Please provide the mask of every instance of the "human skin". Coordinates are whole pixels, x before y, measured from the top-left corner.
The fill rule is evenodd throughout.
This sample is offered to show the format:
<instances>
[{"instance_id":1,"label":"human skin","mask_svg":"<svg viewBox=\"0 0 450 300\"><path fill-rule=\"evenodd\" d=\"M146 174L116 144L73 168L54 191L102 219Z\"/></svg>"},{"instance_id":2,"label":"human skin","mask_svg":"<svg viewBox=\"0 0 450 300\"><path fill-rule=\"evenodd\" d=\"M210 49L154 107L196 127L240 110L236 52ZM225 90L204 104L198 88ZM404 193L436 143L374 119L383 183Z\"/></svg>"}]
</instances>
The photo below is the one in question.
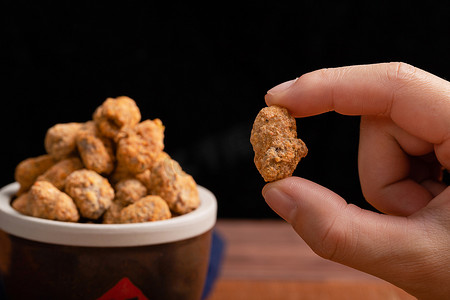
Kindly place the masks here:
<instances>
[{"instance_id":1,"label":"human skin","mask_svg":"<svg viewBox=\"0 0 450 300\"><path fill-rule=\"evenodd\" d=\"M264 187L262 193L268 205L290 224L318 255L377 276L394 284L420 299L447 299L450 295L450 208L450 189L441 182L442 168L450 169L450 82L405 63L384 63L318 70L281 84L268 91L265 98L267 104L285 106L294 117L306 117L332 111L346 115L361 115L359 155L358 160L361 187L366 200L383 213L365 210L348 203L340 196L320 185L302 178L291 177L268 184Z\"/></svg>"}]
</instances>

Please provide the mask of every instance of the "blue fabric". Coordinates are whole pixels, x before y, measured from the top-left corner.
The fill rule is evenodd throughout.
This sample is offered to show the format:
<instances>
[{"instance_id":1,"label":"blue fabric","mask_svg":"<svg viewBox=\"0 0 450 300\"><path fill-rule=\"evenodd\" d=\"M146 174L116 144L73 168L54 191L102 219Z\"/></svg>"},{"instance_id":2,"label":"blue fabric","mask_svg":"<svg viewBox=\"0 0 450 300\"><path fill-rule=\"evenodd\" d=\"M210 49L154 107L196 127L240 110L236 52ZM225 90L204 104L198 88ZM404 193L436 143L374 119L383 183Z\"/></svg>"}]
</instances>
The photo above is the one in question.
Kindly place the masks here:
<instances>
[{"instance_id":1,"label":"blue fabric","mask_svg":"<svg viewBox=\"0 0 450 300\"><path fill-rule=\"evenodd\" d=\"M219 275L221 264L223 259L223 255L225 250L225 243L223 238L215 231L213 231L212 238L212 243L211 250L210 259L207 276L203 292L202 298L203 300L207 299L213 287L216 280Z\"/></svg>"}]
</instances>

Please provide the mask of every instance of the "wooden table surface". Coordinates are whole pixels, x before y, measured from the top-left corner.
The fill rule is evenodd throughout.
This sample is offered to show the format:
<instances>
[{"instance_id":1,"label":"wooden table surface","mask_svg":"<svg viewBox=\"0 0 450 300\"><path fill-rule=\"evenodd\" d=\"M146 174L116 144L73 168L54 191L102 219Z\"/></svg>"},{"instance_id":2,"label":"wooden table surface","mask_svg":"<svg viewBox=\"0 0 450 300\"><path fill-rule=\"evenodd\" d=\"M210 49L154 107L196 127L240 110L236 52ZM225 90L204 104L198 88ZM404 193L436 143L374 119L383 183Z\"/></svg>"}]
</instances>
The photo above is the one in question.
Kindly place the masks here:
<instances>
[{"instance_id":1,"label":"wooden table surface","mask_svg":"<svg viewBox=\"0 0 450 300\"><path fill-rule=\"evenodd\" d=\"M289 224L281 220L221 220L217 221L216 230L225 242L225 252L219 277L208 300L253 299L263 300L268 299L281 299L285 300L296 299L362 299L366 300L385 299L392 299L410 300L415 298L398 288L386 282L372 276L339 264L323 259L316 255L294 231Z\"/></svg>"}]
</instances>

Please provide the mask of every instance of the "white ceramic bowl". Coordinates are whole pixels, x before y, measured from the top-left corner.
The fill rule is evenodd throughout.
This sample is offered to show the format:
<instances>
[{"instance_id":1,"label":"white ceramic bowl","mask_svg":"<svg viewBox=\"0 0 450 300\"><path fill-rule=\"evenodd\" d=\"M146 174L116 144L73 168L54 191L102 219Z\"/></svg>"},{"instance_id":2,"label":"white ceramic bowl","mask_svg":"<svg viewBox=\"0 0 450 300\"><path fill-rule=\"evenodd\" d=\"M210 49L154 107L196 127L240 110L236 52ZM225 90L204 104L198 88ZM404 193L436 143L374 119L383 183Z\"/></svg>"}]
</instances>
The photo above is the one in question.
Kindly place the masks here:
<instances>
[{"instance_id":1,"label":"white ceramic bowl","mask_svg":"<svg viewBox=\"0 0 450 300\"><path fill-rule=\"evenodd\" d=\"M206 277L211 246L212 230L216 220L217 203L213 194L199 185L200 206L192 212L166 220L152 222L128 224L86 224L55 221L26 216L19 213L11 207L11 199L20 186L16 183L12 183L0 189L0 256L6 264L1 265L7 295L12 299L109 299L111 293L128 293L137 290L151 300L187 299L198 300L201 296ZM135 298L137 294L126 294L130 298Z\"/></svg>"},{"instance_id":2,"label":"white ceramic bowl","mask_svg":"<svg viewBox=\"0 0 450 300\"><path fill-rule=\"evenodd\" d=\"M18 212L10 205L12 196L17 192L19 187L19 183L12 183L0 189L0 229L12 235L31 240L40 242L73 246L108 247L118 247L150 245L172 242L190 238L201 234L211 229L214 225L216 220L217 204L215 196L204 187L198 186L201 203L197 209L187 214L166 220L142 223L122 224L87 224L56 221L37 218L23 215Z\"/></svg>"}]
</instances>

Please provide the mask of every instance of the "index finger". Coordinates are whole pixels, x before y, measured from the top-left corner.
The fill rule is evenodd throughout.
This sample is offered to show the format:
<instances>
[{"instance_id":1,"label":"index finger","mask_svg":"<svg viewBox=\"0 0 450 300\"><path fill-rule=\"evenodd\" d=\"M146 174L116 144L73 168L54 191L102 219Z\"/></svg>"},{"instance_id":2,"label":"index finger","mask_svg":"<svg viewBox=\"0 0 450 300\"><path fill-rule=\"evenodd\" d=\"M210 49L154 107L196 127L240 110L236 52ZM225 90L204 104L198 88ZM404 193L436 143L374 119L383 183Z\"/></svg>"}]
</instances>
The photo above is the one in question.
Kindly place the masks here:
<instances>
[{"instance_id":1,"label":"index finger","mask_svg":"<svg viewBox=\"0 0 450 300\"><path fill-rule=\"evenodd\" d=\"M302 117L320 114L325 112L332 111L347 115L385 115L389 117L400 127L406 131L428 142L435 144L441 144L450 137L450 82L405 63L381 63L383 64L364 65L318 70L304 75L295 80L284 83L268 91L265 97L267 105L276 104L287 108L296 117Z\"/></svg>"}]
</instances>

